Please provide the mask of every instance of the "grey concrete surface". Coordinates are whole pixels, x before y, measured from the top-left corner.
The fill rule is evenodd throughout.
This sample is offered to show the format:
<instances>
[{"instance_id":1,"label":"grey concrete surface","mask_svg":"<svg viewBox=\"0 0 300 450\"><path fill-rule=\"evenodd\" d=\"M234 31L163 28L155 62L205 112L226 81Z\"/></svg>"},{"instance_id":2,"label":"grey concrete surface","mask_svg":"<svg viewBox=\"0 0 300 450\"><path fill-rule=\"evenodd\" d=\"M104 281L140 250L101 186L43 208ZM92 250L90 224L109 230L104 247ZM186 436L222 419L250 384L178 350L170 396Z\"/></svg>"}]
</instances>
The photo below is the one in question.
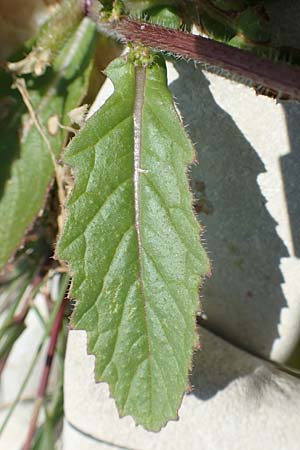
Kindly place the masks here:
<instances>
[{"instance_id":1,"label":"grey concrete surface","mask_svg":"<svg viewBox=\"0 0 300 450\"><path fill-rule=\"evenodd\" d=\"M158 433L146 432L141 426L136 427L132 418L128 417L120 419L113 399L109 397L108 386L103 383L97 384L93 383L94 357L86 355L86 336L84 332L76 331L69 332L68 355L66 360L64 450L105 450L111 448L137 450L256 450L298 450L300 440L300 428L298 424L300 409L300 381L278 370L274 367L236 348L204 329L199 330L204 349L195 353L192 379L193 391L185 396L179 412L179 421L171 422Z\"/></svg>"},{"instance_id":2,"label":"grey concrete surface","mask_svg":"<svg viewBox=\"0 0 300 450\"><path fill-rule=\"evenodd\" d=\"M192 167L191 180L195 196L201 203L203 211L198 215L205 228L203 239L212 261L213 276L205 282L202 301L204 309L208 317L208 326L244 348L279 361L287 360L299 337L300 313L300 279L296 275L300 269L299 251L300 224L298 172L300 167L300 105L295 102L276 103L273 99L256 95L253 90L212 74L205 74L191 64L178 63L176 67L179 77L170 84L192 139L196 146L199 164Z\"/></svg>"}]
</instances>

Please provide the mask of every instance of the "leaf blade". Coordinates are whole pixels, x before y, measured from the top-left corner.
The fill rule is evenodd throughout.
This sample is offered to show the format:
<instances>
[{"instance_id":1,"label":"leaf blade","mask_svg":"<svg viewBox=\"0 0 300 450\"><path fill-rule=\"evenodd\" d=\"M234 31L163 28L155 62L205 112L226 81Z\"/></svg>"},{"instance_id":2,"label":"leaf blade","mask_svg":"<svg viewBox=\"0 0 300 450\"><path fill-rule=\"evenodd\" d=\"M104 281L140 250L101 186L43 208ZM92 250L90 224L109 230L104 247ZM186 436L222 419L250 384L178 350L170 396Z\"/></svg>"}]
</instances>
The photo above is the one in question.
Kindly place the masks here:
<instances>
[{"instance_id":1,"label":"leaf blade","mask_svg":"<svg viewBox=\"0 0 300 450\"><path fill-rule=\"evenodd\" d=\"M9 115L3 114L1 124L2 133L0 145L0 159L1 163L0 178L0 233L1 237L0 256L0 271L5 265L20 244L24 235L44 205L45 198L54 173L52 158L46 143L30 118L20 95L10 88L11 79L3 74L4 81L1 91L2 102L9 102L13 106L7 110ZM48 134L47 123L49 117L57 115L60 122L64 125L68 124L67 112L77 106L86 91L89 73L89 65L87 57L92 48L95 35L95 24L85 22L81 24L74 34L77 51L68 59L68 54L72 48L70 42L56 60L52 74L48 74L36 80L32 77L28 77L27 84L31 103L38 114L42 125L56 157L60 154L66 137L66 132L59 129L55 136Z\"/></svg>"},{"instance_id":2,"label":"leaf blade","mask_svg":"<svg viewBox=\"0 0 300 450\"><path fill-rule=\"evenodd\" d=\"M138 423L149 429L158 430L170 419L176 418L178 408L187 385L187 375L195 341L195 314L198 307L198 288L200 276L205 274L208 268L207 258L199 240L200 229L192 212L191 204L192 200L186 177L186 164L192 161L194 154L192 146L185 134L173 105L172 97L167 88L165 68L161 62L147 69L142 94L137 92L136 68L121 58L110 65L108 73L115 86L115 91L100 111L94 114L79 135L72 141L64 160L75 169L76 183L68 204L68 217L58 250L60 257L69 261L74 275L72 295L79 300L72 317L72 324L77 329L85 329L88 334L88 352L96 355L96 381L107 381L115 398L121 415L132 415ZM134 158L139 138L141 144L138 163ZM140 125L135 118L135 110L141 108Z\"/></svg>"}]
</instances>

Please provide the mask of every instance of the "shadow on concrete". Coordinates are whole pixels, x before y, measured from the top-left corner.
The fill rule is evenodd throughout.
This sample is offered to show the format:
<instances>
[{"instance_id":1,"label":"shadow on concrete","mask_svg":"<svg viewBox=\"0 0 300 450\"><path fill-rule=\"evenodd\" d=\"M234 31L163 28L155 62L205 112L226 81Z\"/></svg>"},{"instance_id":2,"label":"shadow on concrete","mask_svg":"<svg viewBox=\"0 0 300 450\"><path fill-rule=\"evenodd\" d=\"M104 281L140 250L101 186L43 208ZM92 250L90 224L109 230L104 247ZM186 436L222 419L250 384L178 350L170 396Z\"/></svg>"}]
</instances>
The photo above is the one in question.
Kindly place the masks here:
<instances>
[{"instance_id":1,"label":"shadow on concrete","mask_svg":"<svg viewBox=\"0 0 300 450\"><path fill-rule=\"evenodd\" d=\"M252 375L258 367L263 367L263 362L227 342L226 339L221 339L206 329L200 326L198 330L202 346L202 350L194 352L193 369L190 376L190 382L192 389L191 394L202 400L208 400L218 392L224 389L233 381L250 374Z\"/></svg>"},{"instance_id":2,"label":"shadow on concrete","mask_svg":"<svg viewBox=\"0 0 300 450\"><path fill-rule=\"evenodd\" d=\"M200 221L205 226L204 241L212 262L213 276L204 283L202 304L208 319L205 326L239 347L268 358L274 341L278 336L281 309L287 306L281 287L283 279L279 266L281 258L288 256L287 250L276 231L276 223L269 213L265 205L266 201L257 184L257 176L266 170L257 153L241 132L229 114L217 105L209 89L209 83L199 68L180 62L175 65L180 77L171 84L171 89L177 100L192 141L196 143L199 164L193 166L191 184L197 201ZM236 369L226 377L220 377L219 384L214 382L213 356L208 352L209 345L204 345L201 355L201 365L209 375L207 386L210 390L209 395L204 385L199 391L199 396L208 398L227 385L237 374ZM186 90L185 86L192 86L193 90Z\"/></svg>"},{"instance_id":3,"label":"shadow on concrete","mask_svg":"<svg viewBox=\"0 0 300 450\"><path fill-rule=\"evenodd\" d=\"M280 158L280 163L285 191L286 200L289 217L290 226L293 243L293 252L295 257L300 258L300 176L299 172L300 164L300 104L298 104L287 102L282 102L282 106L285 112L287 128L290 142L290 153L287 154Z\"/></svg>"}]
</instances>

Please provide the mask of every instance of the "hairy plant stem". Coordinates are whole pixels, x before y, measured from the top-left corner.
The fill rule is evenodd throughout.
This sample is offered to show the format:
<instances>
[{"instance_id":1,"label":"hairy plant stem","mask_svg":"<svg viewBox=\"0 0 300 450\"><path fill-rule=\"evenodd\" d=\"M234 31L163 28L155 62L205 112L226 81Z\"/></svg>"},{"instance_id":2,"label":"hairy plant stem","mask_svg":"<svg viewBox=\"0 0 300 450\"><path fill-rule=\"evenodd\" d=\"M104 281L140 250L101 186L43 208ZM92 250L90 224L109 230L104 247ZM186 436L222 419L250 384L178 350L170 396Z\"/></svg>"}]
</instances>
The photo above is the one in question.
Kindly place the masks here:
<instances>
[{"instance_id":1,"label":"hairy plant stem","mask_svg":"<svg viewBox=\"0 0 300 450\"><path fill-rule=\"evenodd\" d=\"M292 99L300 100L300 69L284 63L261 58L253 53L230 46L204 37L135 20L125 17L121 17L119 21L108 22L99 24L99 29L105 33L112 34L118 39L126 43L129 42L139 43L149 47L170 53L176 56L194 60L208 66L208 69L219 69L221 75L227 72L236 76L237 80L253 84L256 88L266 88L275 92L278 98L283 96Z\"/></svg>"}]
</instances>

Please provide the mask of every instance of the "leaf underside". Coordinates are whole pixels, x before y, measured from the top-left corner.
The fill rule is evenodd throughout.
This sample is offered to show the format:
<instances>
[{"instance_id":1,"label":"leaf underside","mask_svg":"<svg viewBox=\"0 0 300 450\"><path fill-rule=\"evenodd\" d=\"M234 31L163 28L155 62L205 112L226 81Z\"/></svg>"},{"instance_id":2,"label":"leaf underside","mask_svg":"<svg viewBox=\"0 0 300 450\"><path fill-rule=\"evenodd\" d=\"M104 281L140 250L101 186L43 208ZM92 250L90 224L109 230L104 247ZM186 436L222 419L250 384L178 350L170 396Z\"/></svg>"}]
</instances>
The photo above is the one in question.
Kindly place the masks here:
<instances>
[{"instance_id":1,"label":"leaf underside","mask_svg":"<svg viewBox=\"0 0 300 450\"><path fill-rule=\"evenodd\" d=\"M88 352L96 356L95 376L97 381L107 381L114 396L121 416L132 415L138 423L151 430L159 430L168 420L176 418L183 394L186 389L193 348L196 342L195 315L198 308L198 289L201 276L207 273L209 262L199 240L200 227L192 212L192 199L186 176L186 166L193 161L194 151L175 110L167 86L165 66L162 61L146 69L138 69L121 57L112 63L107 71L115 87L114 93L99 111L93 115L66 151L65 162L74 168L76 183L68 202L68 217L58 248L59 257L69 262L73 275L72 296L78 301L71 321L73 328L87 330ZM136 70L145 71L141 93L137 88ZM134 158L139 138L141 142L139 154L140 170L136 173ZM140 124L133 119L136 110L140 111Z\"/></svg>"},{"instance_id":2,"label":"leaf underside","mask_svg":"<svg viewBox=\"0 0 300 450\"><path fill-rule=\"evenodd\" d=\"M8 75L2 72L0 82L0 125L1 129L0 156L0 232L1 239L0 252L0 270L4 267L21 242L26 232L44 205L46 194L54 174L54 168L50 152L46 142L30 117L21 97L17 90L11 88L12 78ZM30 76L26 77L26 83L30 100L54 154L58 156L62 150L67 133L60 128L53 136L48 133L48 119L52 116L57 116L59 122L65 125L69 124L67 113L78 105L86 92L89 77L90 65L90 55L93 48L96 32L94 24L83 21L54 63L54 67L49 69L44 76L37 78Z\"/></svg>"}]
</instances>

